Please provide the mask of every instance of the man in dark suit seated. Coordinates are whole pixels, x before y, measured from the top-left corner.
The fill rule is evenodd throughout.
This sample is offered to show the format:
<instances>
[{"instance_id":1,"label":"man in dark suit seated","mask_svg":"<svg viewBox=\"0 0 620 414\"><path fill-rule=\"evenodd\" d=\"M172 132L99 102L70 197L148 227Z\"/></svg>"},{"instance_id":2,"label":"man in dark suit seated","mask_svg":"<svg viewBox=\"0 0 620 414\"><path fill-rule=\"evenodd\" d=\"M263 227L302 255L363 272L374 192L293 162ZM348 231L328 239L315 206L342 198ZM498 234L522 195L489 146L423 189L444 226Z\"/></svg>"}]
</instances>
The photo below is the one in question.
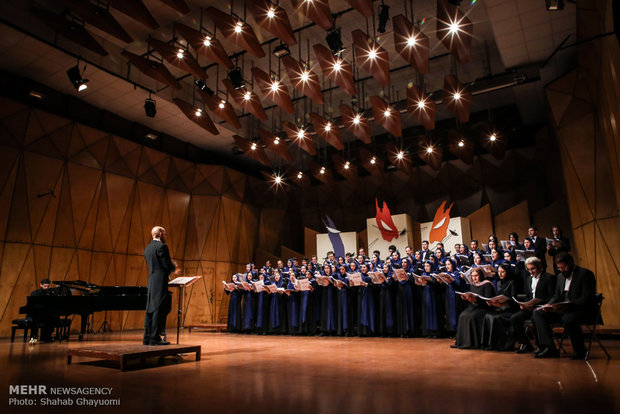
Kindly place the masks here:
<instances>
[{"instance_id":1,"label":"man in dark suit seated","mask_svg":"<svg viewBox=\"0 0 620 414\"><path fill-rule=\"evenodd\" d=\"M530 353L534 350L527 337L524 325L525 321L532 318L533 312L536 306L544 304L550 300L554 293L557 279L556 276L543 271L542 266L542 262L537 257L530 257L525 262L525 267L529 273L524 288L526 296L526 304L520 306L521 310L514 313L511 317L511 323L514 336L519 344L519 348L515 351L518 353Z\"/></svg>"},{"instance_id":2,"label":"man in dark suit seated","mask_svg":"<svg viewBox=\"0 0 620 414\"><path fill-rule=\"evenodd\" d=\"M52 333L58 320L57 316L52 314L36 312L35 314L25 316L27 321L31 323L32 327L32 334L30 342L34 343L38 342L38 331L41 330L40 338L42 342L52 342ZM50 289L51 281L46 278L40 281L40 288L31 292L30 296L54 296L56 289Z\"/></svg>"},{"instance_id":3,"label":"man in dark suit seated","mask_svg":"<svg viewBox=\"0 0 620 414\"><path fill-rule=\"evenodd\" d=\"M551 324L561 322L570 338L574 353L571 359L585 359L587 351L584 342L581 325L596 312L596 279L593 273L589 270L575 265L573 257L569 253L563 252L556 255L555 262L561 273L557 277L557 281L554 295L547 304L536 310L533 315L533 321L537 331L540 348L533 355L538 358L550 358L559 356L559 351L555 348Z\"/></svg>"},{"instance_id":4,"label":"man in dark suit seated","mask_svg":"<svg viewBox=\"0 0 620 414\"><path fill-rule=\"evenodd\" d=\"M147 299L147 306L145 318L145 331L143 341L143 345L169 345L169 342L161 339L160 333L165 332L165 324L167 315L170 311L170 297L168 293L168 287L169 275L176 269L176 265L171 259L168 247L165 242L166 240L166 231L162 226L157 226L150 230L153 238L150 243L145 249L145 259L149 269Z\"/></svg>"}]
</instances>

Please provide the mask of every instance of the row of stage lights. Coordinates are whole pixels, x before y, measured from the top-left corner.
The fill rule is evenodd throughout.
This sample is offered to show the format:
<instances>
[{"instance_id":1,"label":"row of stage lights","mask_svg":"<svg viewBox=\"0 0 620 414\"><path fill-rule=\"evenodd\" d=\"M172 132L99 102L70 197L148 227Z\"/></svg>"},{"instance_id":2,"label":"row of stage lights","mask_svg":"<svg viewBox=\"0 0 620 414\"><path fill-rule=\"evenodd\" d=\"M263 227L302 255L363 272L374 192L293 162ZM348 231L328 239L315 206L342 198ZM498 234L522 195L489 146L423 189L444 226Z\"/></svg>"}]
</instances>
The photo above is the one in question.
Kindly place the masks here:
<instances>
[{"instance_id":1,"label":"row of stage lights","mask_svg":"<svg viewBox=\"0 0 620 414\"><path fill-rule=\"evenodd\" d=\"M284 176L278 173L273 173L271 178L275 185L282 185L285 181ZM497 142L499 138L497 132L491 132L487 138L489 142L493 143ZM395 158L399 161L402 161L406 155L405 151L401 150L395 154ZM424 151L428 154L432 154L436 151L436 147L431 144L426 147ZM343 170L349 170L351 167L351 162L347 160L342 165ZM465 148L466 142L464 139L460 139L457 143L458 148ZM296 175L297 180L301 180L305 177L303 171L298 171ZM377 156L372 156L368 161L371 165L375 165L377 162ZM326 166L321 166L318 173L322 175L326 174L327 170ZM255 150L259 147L256 142L251 143L251 150ZM273 141L276 144L280 142L278 137L278 142Z\"/></svg>"}]
</instances>

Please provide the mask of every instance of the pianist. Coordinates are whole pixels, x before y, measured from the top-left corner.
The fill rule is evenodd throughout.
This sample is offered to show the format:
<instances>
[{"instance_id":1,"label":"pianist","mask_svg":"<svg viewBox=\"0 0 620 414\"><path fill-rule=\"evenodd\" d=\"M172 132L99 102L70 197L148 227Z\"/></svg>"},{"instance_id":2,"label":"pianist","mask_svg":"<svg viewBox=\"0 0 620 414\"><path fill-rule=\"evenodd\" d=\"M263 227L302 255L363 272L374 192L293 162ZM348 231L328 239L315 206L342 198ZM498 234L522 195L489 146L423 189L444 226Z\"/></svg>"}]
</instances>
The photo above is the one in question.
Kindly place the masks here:
<instances>
[{"instance_id":1,"label":"pianist","mask_svg":"<svg viewBox=\"0 0 620 414\"><path fill-rule=\"evenodd\" d=\"M32 325L32 330L31 343L35 343L38 342L38 331L41 330L41 342L51 342L52 340L51 336L56 322L58 318L57 316L46 312L38 312L34 314L29 314L25 317ZM51 282L48 278L40 280L40 288L31 292L30 296L52 296L54 292L54 289L50 289Z\"/></svg>"},{"instance_id":2,"label":"pianist","mask_svg":"<svg viewBox=\"0 0 620 414\"><path fill-rule=\"evenodd\" d=\"M160 333L165 331L165 324L167 315L170 311L171 307L170 298L168 294L168 283L169 275L177 268L171 259L168 247L165 243L166 239L166 230L160 226L156 226L151 230L152 240L145 249L145 259L149 269L148 283L147 304L145 319L145 331L143 341L143 345L169 345L169 342L161 339Z\"/></svg>"}]
</instances>

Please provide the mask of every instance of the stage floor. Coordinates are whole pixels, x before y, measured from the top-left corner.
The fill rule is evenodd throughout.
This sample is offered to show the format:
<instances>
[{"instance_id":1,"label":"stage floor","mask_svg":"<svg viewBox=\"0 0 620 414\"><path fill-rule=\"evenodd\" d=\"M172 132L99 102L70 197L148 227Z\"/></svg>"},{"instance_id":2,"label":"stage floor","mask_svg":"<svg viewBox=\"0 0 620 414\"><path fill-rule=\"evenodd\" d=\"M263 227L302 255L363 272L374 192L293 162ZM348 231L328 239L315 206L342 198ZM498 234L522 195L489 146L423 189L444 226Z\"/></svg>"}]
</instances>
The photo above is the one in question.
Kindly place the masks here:
<instances>
[{"instance_id":1,"label":"stage floor","mask_svg":"<svg viewBox=\"0 0 620 414\"><path fill-rule=\"evenodd\" d=\"M86 412L96 409L96 413L180 413L184 412L231 413L245 412L310 413L526 413L615 413L620 405L620 340L603 341L613 358L609 362L595 343L590 361L572 361L567 357L550 360L535 360L531 355L451 349L449 339L419 339L263 336L200 332L182 333L180 344L202 346L202 360L196 361L193 353L178 357L154 358L128 365L126 373L118 370L118 363L75 357L71 366L66 363L67 349L86 345L141 343L141 332L90 335L85 343L77 341L34 345L0 340L0 364L4 405L9 401L8 412L32 413L47 412ZM47 394L34 394L19 385L44 385ZM61 395L68 392L102 392L102 395ZM24 403L26 399L34 400L36 406L14 405ZM95 408L84 404L111 404Z\"/></svg>"}]
</instances>

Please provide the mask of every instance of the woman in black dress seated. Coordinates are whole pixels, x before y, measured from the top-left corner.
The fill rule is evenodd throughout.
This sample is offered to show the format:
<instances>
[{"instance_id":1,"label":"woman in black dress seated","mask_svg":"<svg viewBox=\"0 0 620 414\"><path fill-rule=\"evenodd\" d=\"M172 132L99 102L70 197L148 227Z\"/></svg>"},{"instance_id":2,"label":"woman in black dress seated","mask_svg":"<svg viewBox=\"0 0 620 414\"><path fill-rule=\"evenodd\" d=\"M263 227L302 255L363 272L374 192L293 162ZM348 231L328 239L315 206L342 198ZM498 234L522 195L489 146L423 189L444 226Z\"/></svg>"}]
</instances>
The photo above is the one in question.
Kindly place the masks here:
<instances>
[{"instance_id":1,"label":"woman in black dress seated","mask_svg":"<svg viewBox=\"0 0 620 414\"><path fill-rule=\"evenodd\" d=\"M484 348L488 350L513 351L515 340L511 331L511 316L518 308L512 297L516 296L517 292L515 279L510 265L503 263L498 268L498 273L499 279L498 284L497 295L492 301L488 301L490 308L484 318L482 334L482 344Z\"/></svg>"},{"instance_id":2,"label":"woman in black dress seated","mask_svg":"<svg viewBox=\"0 0 620 414\"><path fill-rule=\"evenodd\" d=\"M495 289L493 285L490 281L484 279L484 271L478 267L471 270L471 277L472 283L470 287L470 291L462 295L461 298L469 302L468 306L459 316L456 338L456 343L450 347L464 349L477 349L481 347L482 327L486 313L489 308L486 302L475 295L477 295L489 298L495 296Z\"/></svg>"}]
</instances>

